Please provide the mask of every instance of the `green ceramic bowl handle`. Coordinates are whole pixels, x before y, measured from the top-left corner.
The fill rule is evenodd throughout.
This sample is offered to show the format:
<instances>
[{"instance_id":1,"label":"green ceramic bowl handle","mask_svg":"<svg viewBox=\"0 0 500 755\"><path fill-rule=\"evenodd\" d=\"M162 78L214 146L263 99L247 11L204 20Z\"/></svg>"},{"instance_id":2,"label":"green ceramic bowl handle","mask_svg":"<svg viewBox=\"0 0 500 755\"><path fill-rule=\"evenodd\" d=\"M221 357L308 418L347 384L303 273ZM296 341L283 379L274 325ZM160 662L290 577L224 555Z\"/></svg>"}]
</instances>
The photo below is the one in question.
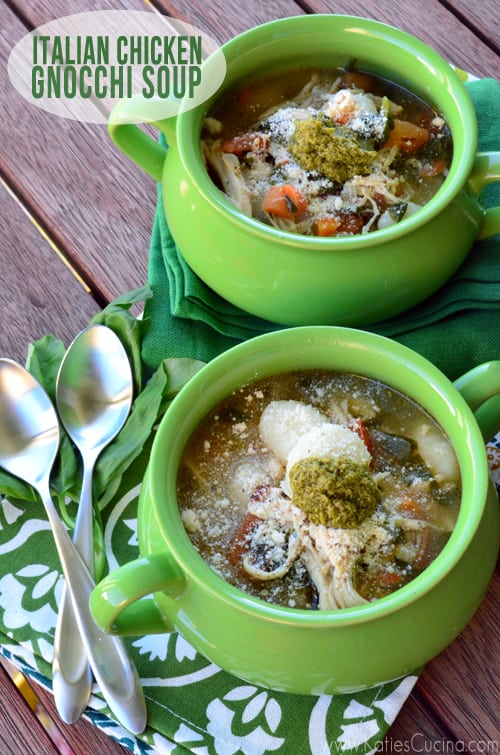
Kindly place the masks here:
<instances>
[{"instance_id":1,"label":"green ceramic bowl handle","mask_svg":"<svg viewBox=\"0 0 500 755\"><path fill-rule=\"evenodd\" d=\"M108 130L112 140L121 151L153 178L156 182L161 182L167 150L162 146L151 136L140 128L137 124L142 123L150 124L158 128L165 134L170 148L174 145L176 120L175 116L168 118L161 118L160 107L164 112L164 103L148 100L140 96L119 101L109 116Z\"/></svg>"},{"instance_id":2,"label":"green ceramic bowl handle","mask_svg":"<svg viewBox=\"0 0 500 755\"><path fill-rule=\"evenodd\" d=\"M183 592L186 581L180 569L169 555L165 552L137 559L120 567L112 572L97 585L90 596L90 608L95 621L103 630L112 634L129 635L138 635L170 632L174 629L169 619L162 615L156 603L151 595L155 592L161 592L173 599L178 598Z\"/></svg>"},{"instance_id":3,"label":"green ceramic bowl handle","mask_svg":"<svg viewBox=\"0 0 500 755\"><path fill-rule=\"evenodd\" d=\"M474 194L479 195L486 186L492 183L500 181L500 152L493 152L481 152L477 154L472 173L469 179L469 189ZM485 209L485 217L478 238L483 239L500 232L500 206Z\"/></svg>"},{"instance_id":4,"label":"green ceramic bowl handle","mask_svg":"<svg viewBox=\"0 0 500 755\"><path fill-rule=\"evenodd\" d=\"M466 373L456 380L454 384L470 406L474 413L484 438L486 442L492 439L500 429L500 359L479 365Z\"/></svg>"}]
</instances>

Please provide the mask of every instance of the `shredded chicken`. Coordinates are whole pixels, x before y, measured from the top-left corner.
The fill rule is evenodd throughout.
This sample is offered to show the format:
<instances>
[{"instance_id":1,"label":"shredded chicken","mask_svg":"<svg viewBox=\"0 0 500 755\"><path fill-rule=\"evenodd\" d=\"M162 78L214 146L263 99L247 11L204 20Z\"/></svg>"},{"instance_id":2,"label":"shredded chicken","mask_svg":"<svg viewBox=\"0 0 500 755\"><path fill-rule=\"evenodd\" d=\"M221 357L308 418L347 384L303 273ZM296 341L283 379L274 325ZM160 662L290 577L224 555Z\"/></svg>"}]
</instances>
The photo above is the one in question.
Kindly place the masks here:
<instances>
[{"instance_id":1,"label":"shredded chicken","mask_svg":"<svg viewBox=\"0 0 500 755\"><path fill-rule=\"evenodd\" d=\"M244 181L240 164L238 158L233 154L223 152L220 147L220 142L218 141L211 147L203 143L203 155L206 161L215 171L219 177L225 192L227 195L245 215L252 216L252 206L250 193Z\"/></svg>"}]
</instances>

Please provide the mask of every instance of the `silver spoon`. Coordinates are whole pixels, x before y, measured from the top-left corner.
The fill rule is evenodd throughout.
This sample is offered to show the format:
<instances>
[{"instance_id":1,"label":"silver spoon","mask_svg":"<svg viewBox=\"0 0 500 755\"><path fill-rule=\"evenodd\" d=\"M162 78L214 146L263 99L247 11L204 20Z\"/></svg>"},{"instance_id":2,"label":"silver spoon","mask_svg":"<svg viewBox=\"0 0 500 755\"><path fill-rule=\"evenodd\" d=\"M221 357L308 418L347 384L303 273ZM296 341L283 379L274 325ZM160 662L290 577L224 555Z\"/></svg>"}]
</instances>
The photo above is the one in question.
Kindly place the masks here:
<instances>
[{"instance_id":1,"label":"silver spoon","mask_svg":"<svg viewBox=\"0 0 500 755\"><path fill-rule=\"evenodd\" d=\"M50 523L69 594L71 598L80 634L97 682L111 710L122 725L135 734L142 732L146 724L146 710L144 696L137 673L128 655L122 639L105 633L96 625L90 612L89 597L96 584L61 521L50 495L49 480L60 442L60 432L56 412L47 394L27 370L9 359L0 359L0 466L31 485L38 493L43 503Z\"/></svg>"},{"instance_id":2,"label":"silver spoon","mask_svg":"<svg viewBox=\"0 0 500 755\"><path fill-rule=\"evenodd\" d=\"M73 536L73 541L92 575L95 576L94 559L92 484L94 466L99 455L121 429L130 411L133 393L133 382L129 360L121 342L112 330L102 325L94 325L81 332L70 345L59 368L56 386L56 405L59 417L68 434L80 452L83 460L83 473L81 494ZM60 716L67 723L76 722L86 708L91 693L92 676L67 590L63 589L54 642L53 688L56 705Z\"/></svg>"}]
</instances>

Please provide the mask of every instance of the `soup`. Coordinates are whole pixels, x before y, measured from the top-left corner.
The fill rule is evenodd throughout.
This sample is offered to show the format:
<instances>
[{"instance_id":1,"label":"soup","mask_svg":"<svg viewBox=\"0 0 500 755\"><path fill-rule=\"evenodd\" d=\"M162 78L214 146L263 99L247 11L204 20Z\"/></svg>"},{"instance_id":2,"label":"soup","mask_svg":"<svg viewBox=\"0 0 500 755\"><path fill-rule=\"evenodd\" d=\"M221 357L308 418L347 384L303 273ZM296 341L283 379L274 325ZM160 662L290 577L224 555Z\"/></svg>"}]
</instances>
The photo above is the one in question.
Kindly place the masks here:
<instances>
[{"instance_id":1,"label":"soup","mask_svg":"<svg viewBox=\"0 0 500 755\"><path fill-rule=\"evenodd\" d=\"M457 458L446 436L433 419L410 399L378 381L347 373L317 370L303 370L258 380L235 391L204 418L184 449L177 482L178 501L184 526L194 545L212 569L234 585L252 595L272 603L303 609L337 609L384 597L414 579L435 559L446 543L457 519L461 489Z\"/></svg>"},{"instance_id":2,"label":"soup","mask_svg":"<svg viewBox=\"0 0 500 755\"><path fill-rule=\"evenodd\" d=\"M232 93L206 118L202 138L202 153L208 170L213 179L243 213L282 230L316 236L343 236L374 231L397 223L411 215L434 196L446 177L451 160L452 146L450 131L443 117L428 104L401 86L372 74L342 69L325 70L309 68L265 77Z\"/></svg>"}]
</instances>

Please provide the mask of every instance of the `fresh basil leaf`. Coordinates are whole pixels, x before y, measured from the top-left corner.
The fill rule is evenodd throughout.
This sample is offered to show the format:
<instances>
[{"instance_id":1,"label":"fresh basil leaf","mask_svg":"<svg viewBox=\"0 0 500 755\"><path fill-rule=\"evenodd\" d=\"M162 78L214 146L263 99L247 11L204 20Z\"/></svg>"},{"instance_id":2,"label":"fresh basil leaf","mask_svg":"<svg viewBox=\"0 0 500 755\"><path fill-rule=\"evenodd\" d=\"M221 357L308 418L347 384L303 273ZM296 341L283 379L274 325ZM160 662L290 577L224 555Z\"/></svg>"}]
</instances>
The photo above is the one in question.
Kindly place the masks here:
<instances>
[{"instance_id":1,"label":"fresh basil leaf","mask_svg":"<svg viewBox=\"0 0 500 755\"><path fill-rule=\"evenodd\" d=\"M65 352L65 347L62 341L50 334L44 336L38 340L29 345L26 363L26 368L38 381L48 394L52 401L55 401L55 388L57 375L59 367Z\"/></svg>"},{"instance_id":2,"label":"fresh basil leaf","mask_svg":"<svg viewBox=\"0 0 500 755\"><path fill-rule=\"evenodd\" d=\"M135 304L140 304L152 297L152 292L150 286L147 284L143 286L126 292L113 300L105 307L103 311L110 310L117 308L128 310Z\"/></svg>"},{"instance_id":3,"label":"fresh basil leaf","mask_svg":"<svg viewBox=\"0 0 500 755\"><path fill-rule=\"evenodd\" d=\"M78 501L80 496L81 488L81 470L78 453L75 449L71 440L61 426L61 438L58 455L51 479L51 489L53 493L58 499L61 511L68 498L72 501Z\"/></svg>"},{"instance_id":4,"label":"fresh basil leaf","mask_svg":"<svg viewBox=\"0 0 500 755\"><path fill-rule=\"evenodd\" d=\"M170 399L174 397L179 391L190 379L195 374L206 364L202 361L190 358L167 358L163 360L163 365L168 377L168 383L165 395L165 398Z\"/></svg>"},{"instance_id":5,"label":"fresh basil leaf","mask_svg":"<svg viewBox=\"0 0 500 755\"><path fill-rule=\"evenodd\" d=\"M8 497L10 499L22 500L23 501L34 502L39 500L36 492L31 486L2 469L0 469L0 495Z\"/></svg>"},{"instance_id":6,"label":"fresh basil leaf","mask_svg":"<svg viewBox=\"0 0 500 755\"><path fill-rule=\"evenodd\" d=\"M147 325L147 321L138 318L129 311L133 305L143 302L152 295L149 286L145 286L120 296L114 300L91 320L91 324L103 324L113 330L120 339L129 357L133 374L134 385L136 393L140 392L143 386L143 367L141 353L142 336Z\"/></svg>"}]
</instances>

